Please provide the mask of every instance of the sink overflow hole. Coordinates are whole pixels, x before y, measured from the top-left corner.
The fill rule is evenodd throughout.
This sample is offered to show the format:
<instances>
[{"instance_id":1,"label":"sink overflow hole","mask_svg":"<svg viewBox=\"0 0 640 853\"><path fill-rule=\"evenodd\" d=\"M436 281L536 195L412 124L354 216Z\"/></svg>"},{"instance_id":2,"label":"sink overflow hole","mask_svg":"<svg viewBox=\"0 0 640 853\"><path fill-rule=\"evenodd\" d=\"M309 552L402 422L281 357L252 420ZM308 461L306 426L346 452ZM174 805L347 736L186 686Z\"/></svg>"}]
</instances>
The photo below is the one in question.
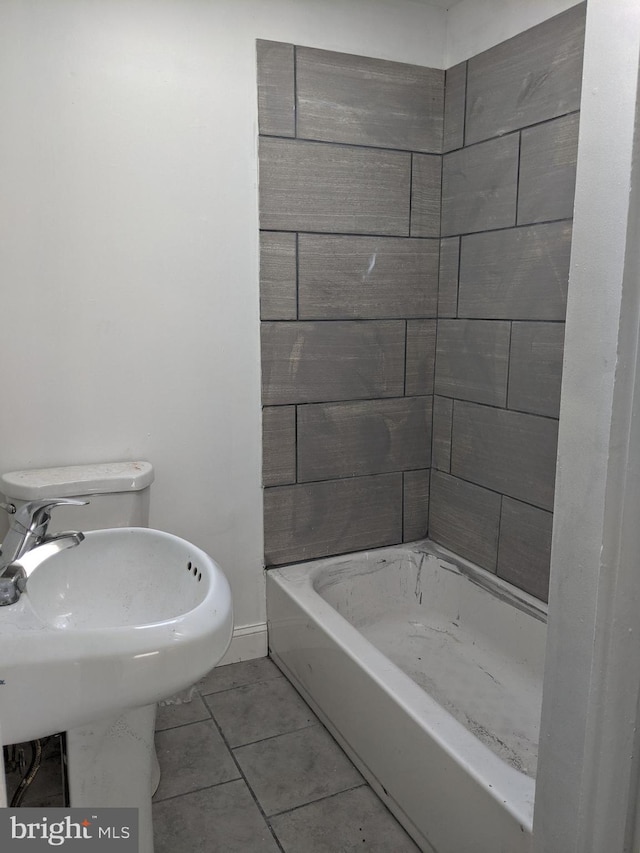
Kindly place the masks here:
<instances>
[{"instance_id":1,"label":"sink overflow hole","mask_svg":"<svg viewBox=\"0 0 640 853\"><path fill-rule=\"evenodd\" d=\"M186 567L188 572L193 573L194 577L197 577L198 582L201 582L202 574L195 565L194 566L190 560Z\"/></svg>"}]
</instances>

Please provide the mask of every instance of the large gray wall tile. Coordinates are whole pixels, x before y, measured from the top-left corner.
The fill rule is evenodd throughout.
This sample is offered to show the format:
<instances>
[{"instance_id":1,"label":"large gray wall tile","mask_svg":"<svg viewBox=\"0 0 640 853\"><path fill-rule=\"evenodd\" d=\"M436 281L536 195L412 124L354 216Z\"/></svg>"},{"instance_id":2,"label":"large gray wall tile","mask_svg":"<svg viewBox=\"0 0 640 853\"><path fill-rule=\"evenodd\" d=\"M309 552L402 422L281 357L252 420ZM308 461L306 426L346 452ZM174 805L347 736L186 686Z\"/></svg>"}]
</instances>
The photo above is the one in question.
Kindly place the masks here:
<instances>
[{"instance_id":1,"label":"large gray wall tile","mask_svg":"<svg viewBox=\"0 0 640 853\"><path fill-rule=\"evenodd\" d=\"M260 232L260 296L261 320L296 319L297 313L296 272L296 235L288 232Z\"/></svg>"},{"instance_id":2,"label":"large gray wall tile","mask_svg":"<svg viewBox=\"0 0 640 853\"><path fill-rule=\"evenodd\" d=\"M429 537L445 547L491 571L495 571L496 567L501 496L493 492L444 473L433 470L431 476L431 486L429 520Z\"/></svg>"},{"instance_id":3,"label":"large gray wall tile","mask_svg":"<svg viewBox=\"0 0 640 853\"><path fill-rule=\"evenodd\" d=\"M258 110L259 133L264 134L291 137L295 136L294 50L294 45L258 39L257 44Z\"/></svg>"},{"instance_id":4,"label":"large gray wall tile","mask_svg":"<svg viewBox=\"0 0 640 853\"><path fill-rule=\"evenodd\" d=\"M268 566L395 544L402 540L402 473L371 476L265 489L264 503L265 557Z\"/></svg>"},{"instance_id":5,"label":"large gray wall tile","mask_svg":"<svg viewBox=\"0 0 640 853\"><path fill-rule=\"evenodd\" d=\"M440 256L438 298L438 317L457 317L458 285L460 237L451 237L440 240Z\"/></svg>"},{"instance_id":6,"label":"large gray wall tile","mask_svg":"<svg viewBox=\"0 0 640 853\"><path fill-rule=\"evenodd\" d=\"M522 131L518 205L518 224L571 218L573 213L579 121L579 114L575 113Z\"/></svg>"},{"instance_id":7,"label":"large gray wall tile","mask_svg":"<svg viewBox=\"0 0 640 853\"><path fill-rule=\"evenodd\" d=\"M427 536L428 521L429 487L430 474L429 470L406 471L403 476L404 501L403 522L403 541L413 541Z\"/></svg>"},{"instance_id":8,"label":"large gray wall tile","mask_svg":"<svg viewBox=\"0 0 640 853\"><path fill-rule=\"evenodd\" d=\"M398 399L306 405L298 407L298 482L331 479L408 470L429 467L430 460L432 397L407 397Z\"/></svg>"},{"instance_id":9,"label":"large gray wall tile","mask_svg":"<svg viewBox=\"0 0 640 853\"><path fill-rule=\"evenodd\" d=\"M519 322L513 324L512 334L509 381L508 407L515 409L558 418L559 412L562 372L564 329L564 323L533 323Z\"/></svg>"},{"instance_id":10,"label":"large gray wall tile","mask_svg":"<svg viewBox=\"0 0 640 853\"><path fill-rule=\"evenodd\" d=\"M438 324L435 382L435 394L500 406L506 405L509 356L510 323L506 321L496 321L441 319Z\"/></svg>"},{"instance_id":11,"label":"large gray wall tile","mask_svg":"<svg viewBox=\"0 0 640 853\"><path fill-rule=\"evenodd\" d=\"M467 63L463 62L448 69L445 78L445 94L443 152L447 152L462 147L464 140L465 104Z\"/></svg>"},{"instance_id":12,"label":"large gray wall tile","mask_svg":"<svg viewBox=\"0 0 640 853\"><path fill-rule=\"evenodd\" d=\"M540 320L565 320L571 241L571 223L557 222L462 237L458 305L459 317L476 318Z\"/></svg>"},{"instance_id":13,"label":"large gray wall tile","mask_svg":"<svg viewBox=\"0 0 640 853\"><path fill-rule=\"evenodd\" d=\"M440 70L336 52L299 47L296 58L296 76L298 113L297 136L303 138L429 152L440 152L442 143L444 72Z\"/></svg>"},{"instance_id":14,"label":"large gray wall tile","mask_svg":"<svg viewBox=\"0 0 640 853\"><path fill-rule=\"evenodd\" d=\"M260 140L259 167L260 195L260 224L263 229L271 230L382 234L409 236L410 163L411 155L407 153L265 137Z\"/></svg>"},{"instance_id":15,"label":"large gray wall tile","mask_svg":"<svg viewBox=\"0 0 640 853\"><path fill-rule=\"evenodd\" d=\"M279 406L263 408L263 486L271 486L296 483L296 415L295 406Z\"/></svg>"},{"instance_id":16,"label":"large gray wall tile","mask_svg":"<svg viewBox=\"0 0 640 853\"><path fill-rule=\"evenodd\" d=\"M579 109L584 36L585 4L581 4L470 59L469 63L467 87L466 144L495 136Z\"/></svg>"},{"instance_id":17,"label":"large gray wall tile","mask_svg":"<svg viewBox=\"0 0 640 853\"><path fill-rule=\"evenodd\" d=\"M408 320L407 325L405 395L410 396L428 394L433 394L436 334L437 322L433 320Z\"/></svg>"},{"instance_id":18,"label":"large gray wall tile","mask_svg":"<svg viewBox=\"0 0 640 853\"><path fill-rule=\"evenodd\" d=\"M442 215L441 232L443 236L504 228L515 224L517 195L519 138L517 133L449 153L443 157L442 193Z\"/></svg>"},{"instance_id":19,"label":"large gray wall tile","mask_svg":"<svg viewBox=\"0 0 640 853\"><path fill-rule=\"evenodd\" d=\"M515 585L535 596L546 601L548 596L548 590L553 514L506 497L503 500L498 558L498 574Z\"/></svg>"},{"instance_id":20,"label":"large gray wall tile","mask_svg":"<svg viewBox=\"0 0 640 853\"><path fill-rule=\"evenodd\" d=\"M433 401L432 449L432 467L449 473L451 461L451 446L453 399L442 397L435 395Z\"/></svg>"},{"instance_id":21,"label":"large gray wall tile","mask_svg":"<svg viewBox=\"0 0 640 853\"><path fill-rule=\"evenodd\" d=\"M387 237L310 235L301 234L299 238L299 310L301 319L361 319L427 317L436 316L438 292L438 262L439 248L437 240Z\"/></svg>"},{"instance_id":22,"label":"large gray wall tile","mask_svg":"<svg viewBox=\"0 0 640 853\"><path fill-rule=\"evenodd\" d=\"M410 232L412 237L440 237L440 220L442 157L434 155L413 154L411 186L411 227Z\"/></svg>"},{"instance_id":23,"label":"large gray wall tile","mask_svg":"<svg viewBox=\"0 0 640 853\"><path fill-rule=\"evenodd\" d=\"M501 493L550 510L553 506L557 444L557 421L547 418L457 401L454 403L453 418L451 473Z\"/></svg>"},{"instance_id":24,"label":"large gray wall tile","mask_svg":"<svg viewBox=\"0 0 640 853\"><path fill-rule=\"evenodd\" d=\"M263 405L335 401L399 396L403 394L404 376L405 322L397 320L370 322L290 322L262 324L262 355Z\"/></svg>"}]
</instances>

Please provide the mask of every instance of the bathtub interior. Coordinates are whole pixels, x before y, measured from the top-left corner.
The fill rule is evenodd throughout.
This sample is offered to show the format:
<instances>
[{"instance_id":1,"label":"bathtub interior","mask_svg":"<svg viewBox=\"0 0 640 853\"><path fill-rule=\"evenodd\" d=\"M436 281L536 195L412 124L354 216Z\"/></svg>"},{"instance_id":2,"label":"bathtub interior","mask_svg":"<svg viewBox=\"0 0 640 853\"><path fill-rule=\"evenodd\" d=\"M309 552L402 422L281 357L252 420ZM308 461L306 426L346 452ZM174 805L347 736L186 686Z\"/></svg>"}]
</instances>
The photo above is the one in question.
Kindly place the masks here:
<instances>
[{"instance_id":1,"label":"bathtub interior","mask_svg":"<svg viewBox=\"0 0 640 853\"><path fill-rule=\"evenodd\" d=\"M540 602L485 571L426 541L407 547L395 547L324 561L313 568L312 580L315 591L368 640L500 758L534 779L536 771L546 627L546 612Z\"/></svg>"}]
</instances>

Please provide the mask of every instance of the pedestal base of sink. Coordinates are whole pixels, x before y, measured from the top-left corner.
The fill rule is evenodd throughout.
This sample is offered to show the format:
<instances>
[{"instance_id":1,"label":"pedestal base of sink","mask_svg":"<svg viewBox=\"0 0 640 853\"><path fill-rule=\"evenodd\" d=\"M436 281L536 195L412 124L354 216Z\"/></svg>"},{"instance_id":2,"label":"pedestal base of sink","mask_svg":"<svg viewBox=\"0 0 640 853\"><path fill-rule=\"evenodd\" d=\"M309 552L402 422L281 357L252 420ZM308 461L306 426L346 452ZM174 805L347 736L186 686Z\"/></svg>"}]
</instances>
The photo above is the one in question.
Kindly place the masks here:
<instances>
[{"instance_id":1,"label":"pedestal base of sink","mask_svg":"<svg viewBox=\"0 0 640 853\"><path fill-rule=\"evenodd\" d=\"M151 799L159 783L160 772L154 744L156 704L127 711L118 716L67 731L67 770L70 807L134 807L139 809L139 853L153 853L153 833Z\"/></svg>"}]
</instances>

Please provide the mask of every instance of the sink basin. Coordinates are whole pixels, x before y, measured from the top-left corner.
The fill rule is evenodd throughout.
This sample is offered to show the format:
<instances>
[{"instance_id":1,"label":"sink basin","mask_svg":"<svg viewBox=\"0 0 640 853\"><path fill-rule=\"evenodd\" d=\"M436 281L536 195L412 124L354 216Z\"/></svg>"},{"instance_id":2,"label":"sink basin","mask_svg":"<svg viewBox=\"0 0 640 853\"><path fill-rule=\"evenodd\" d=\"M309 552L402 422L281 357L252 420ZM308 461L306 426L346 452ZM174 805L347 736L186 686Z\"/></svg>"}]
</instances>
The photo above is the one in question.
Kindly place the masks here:
<instances>
[{"instance_id":1,"label":"sink basin","mask_svg":"<svg viewBox=\"0 0 640 853\"><path fill-rule=\"evenodd\" d=\"M145 528L120 528L88 532L81 545L61 552L42 563L29 577L25 592L15 604L0 608L0 716L4 744L36 739L156 702L194 683L216 665L229 645L232 629L232 608L228 582L216 563L203 550L171 534Z\"/></svg>"}]
</instances>

